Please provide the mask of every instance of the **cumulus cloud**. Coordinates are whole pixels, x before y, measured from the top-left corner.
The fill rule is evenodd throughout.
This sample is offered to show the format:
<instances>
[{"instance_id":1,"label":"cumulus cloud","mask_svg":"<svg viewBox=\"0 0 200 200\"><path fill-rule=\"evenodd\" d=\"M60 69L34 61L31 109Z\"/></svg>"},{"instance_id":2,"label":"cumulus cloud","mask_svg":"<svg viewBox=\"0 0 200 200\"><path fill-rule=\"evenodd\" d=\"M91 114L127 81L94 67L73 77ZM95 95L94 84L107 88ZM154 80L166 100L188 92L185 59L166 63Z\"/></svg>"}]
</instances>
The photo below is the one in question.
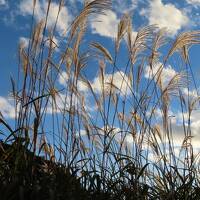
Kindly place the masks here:
<instances>
[{"instance_id":1,"label":"cumulus cloud","mask_svg":"<svg viewBox=\"0 0 200 200\"><path fill-rule=\"evenodd\" d=\"M200 111L198 110L194 110L190 113L192 114L189 117L189 113L187 112L183 113L181 112L177 112L176 116L175 114L178 125L179 124L181 124L183 120L183 116L184 117L185 123L187 127L188 118L190 117L190 122L191 127L193 135L198 135L200 128Z\"/></svg>"},{"instance_id":2,"label":"cumulus cloud","mask_svg":"<svg viewBox=\"0 0 200 200\"><path fill-rule=\"evenodd\" d=\"M122 71L118 71L113 74L105 74L104 77L104 83L102 82L102 78L99 76L95 77L94 79L90 81L90 84L93 90L96 94L102 94L103 90L103 83L104 85L104 91L105 95L109 95L111 88L111 80L112 82L112 92L115 93L115 92L122 96L129 95L130 95L131 91L130 89L131 85L130 80L127 75L123 72ZM80 93L84 98L84 107L88 112L92 112L96 111L97 108L93 101L91 100L92 94L89 87L88 87L87 83L81 80L78 80L77 84L77 88ZM63 94L61 94L56 97L56 102L58 109L53 112L61 112L65 109L68 109L70 104L70 97L67 97ZM61 72L58 78L58 83L66 88L67 88L69 81L69 76L65 71ZM74 96L73 99L73 103L76 107L77 109L80 104L80 110L82 107L82 103L80 97ZM48 108L48 113L52 113L52 109L50 105Z\"/></svg>"},{"instance_id":3,"label":"cumulus cloud","mask_svg":"<svg viewBox=\"0 0 200 200\"><path fill-rule=\"evenodd\" d=\"M190 98L198 98L199 96L199 91L195 89L187 91L189 90L187 88L183 88L182 91L183 95L188 96L188 94Z\"/></svg>"},{"instance_id":4,"label":"cumulus cloud","mask_svg":"<svg viewBox=\"0 0 200 200\"><path fill-rule=\"evenodd\" d=\"M117 32L119 20L117 17L116 13L110 10L109 10L107 11L106 11L105 15L100 14L95 17L95 21L94 19L91 23L92 33L98 34L102 36L113 38L115 38L117 36Z\"/></svg>"},{"instance_id":5,"label":"cumulus cloud","mask_svg":"<svg viewBox=\"0 0 200 200\"><path fill-rule=\"evenodd\" d=\"M69 111L71 109L72 112L79 111L80 111L82 107L81 106L81 102L77 95L72 95L72 97L63 93L60 93L55 96L54 100L50 101L47 107L46 113L47 112L48 114L57 113L63 113ZM80 106L77 106L78 105Z\"/></svg>"},{"instance_id":6,"label":"cumulus cloud","mask_svg":"<svg viewBox=\"0 0 200 200\"><path fill-rule=\"evenodd\" d=\"M28 48L29 43L29 39L25 37L21 37L20 36L19 41L23 48Z\"/></svg>"},{"instance_id":7,"label":"cumulus cloud","mask_svg":"<svg viewBox=\"0 0 200 200\"><path fill-rule=\"evenodd\" d=\"M187 112L183 113L180 111L172 112L171 110L169 114L170 124L171 128L170 128L173 141L175 148L180 148L182 145L185 138L185 131L187 132L188 127L188 123L189 113ZM198 110L193 110L190 117L190 127L192 138L192 144L194 148L195 149L199 148L200 138L199 132L200 128L200 111ZM164 131L161 122L156 125L158 127L162 136L164 136ZM185 130L184 131L184 126L185 126ZM163 117L161 116L160 116L161 118ZM157 120L157 115L156 118ZM183 120L184 117L184 122Z\"/></svg>"},{"instance_id":8,"label":"cumulus cloud","mask_svg":"<svg viewBox=\"0 0 200 200\"><path fill-rule=\"evenodd\" d=\"M87 97L87 95L83 96L82 96L75 94L72 95L66 92L64 93L59 92L61 93L57 93L53 99L51 98L46 108L45 109L47 114L58 113L65 113L69 111L76 113L81 113L83 116L85 111L86 111L89 116L90 112L95 110L95 107L91 103ZM83 110L84 112L82 112Z\"/></svg>"},{"instance_id":9,"label":"cumulus cloud","mask_svg":"<svg viewBox=\"0 0 200 200\"><path fill-rule=\"evenodd\" d=\"M127 75L123 72L122 71L118 71L113 74L105 74L104 77L104 83L103 82L101 77L99 76L95 77L90 83L93 90L97 93L101 93L103 88L103 85L101 84L105 84L104 85L104 89L106 94L109 94L111 87L111 81L113 86L111 90L115 90L119 91L120 95L129 95L131 92L130 88L131 86L130 80ZM58 81L60 84L66 87L67 85L68 79L69 77L67 73L66 72L62 72L59 76ZM78 80L77 86L78 90L82 92L86 92L89 91L89 88L86 83L80 80Z\"/></svg>"},{"instance_id":10,"label":"cumulus cloud","mask_svg":"<svg viewBox=\"0 0 200 200\"><path fill-rule=\"evenodd\" d=\"M125 94L129 95L131 93L130 86L130 80L127 75L123 72L122 71L118 71L113 74L105 74L104 77L104 89L106 93L110 93L111 83L112 81L113 88L111 89L115 88L120 91L120 95L125 95ZM92 85L94 91L98 93L101 93L102 89L102 81L101 77L98 76L97 78L96 76L91 85Z\"/></svg>"},{"instance_id":11,"label":"cumulus cloud","mask_svg":"<svg viewBox=\"0 0 200 200\"><path fill-rule=\"evenodd\" d=\"M63 6L60 11L57 23L57 30L60 35L64 33L67 29L69 26L69 24L72 19L70 14L65 6ZM39 21L45 19L45 17L47 10L48 5L47 1L41 0L43 1L36 1L35 12L35 17L37 21ZM54 2L52 2L50 6L50 8L48 16L47 26L49 27L53 27L55 24L59 9L59 4ZM20 14L24 16L28 15L32 15L33 9L33 1L30 1L24 0L20 2L19 6Z\"/></svg>"},{"instance_id":12,"label":"cumulus cloud","mask_svg":"<svg viewBox=\"0 0 200 200\"><path fill-rule=\"evenodd\" d=\"M146 17L148 20L149 24L157 24L159 27L160 28L166 27L171 35L175 35L178 31L189 23L189 19L188 18L184 13L184 12L177 8L172 4L171 3L165 4L161 1L163 0L154 0L150 2L150 4L149 8L145 9L143 9L140 13L141 15Z\"/></svg>"},{"instance_id":13,"label":"cumulus cloud","mask_svg":"<svg viewBox=\"0 0 200 200\"><path fill-rule=\"evenodd\" d=\"M66 72L62 71L59 75L58 80L59 84L64 86L66 87L68 83L69 77L69 76ZM86 83L81 80L78 80L77 85L78 90L82 92L86 92L88 91L88 87Z\"/></svg>"},{"instance_id":14,"label":"cumulus cloud","mask_svg":"<svg viewBox=\"0 0 200 200\"><path fill-rule=\"evenodd\" d=\"M157 80L159 74L160 74L160 77L162 81L162 83L164 87L167 86L170 81L177 73L172 67L173 66L169 65L163 68L162 71L161 70L162 65L163 64L159 62L152 67L148 66L145 68L144 77L148 79L152 79L155 75L155 80ZM161 71L161 74L159 72Z\"/></svg>"},{"instance_id":15,"label":"cumulus cloud","mask_svg":"<svg viewBox=\"0 0 200 200\"><path fill-rule=\"evenodd\" d=\"M0 112L3 116L5 118L9 118L7 119L11 118L15 118L15 108L13 102L13 101L8 98L0 96Z\"/></svg>"},{"instance_id":16,"label":"cumulus cloud","mask_svg":"<svg viewBox=\"0 0 200 200\"><path fill-rule=\"evenodd\" d=\"M115 142L119 143L117 144L122 144L123 147L131 147L129 146L133 145L134 140L132 135L128 133L127 133L120 128L116 126L110 127L112 126L106 125L108 126L104 126L100 128L101 127L95 127L96 132L97 130L97 135L99 139L102 135L104 137L106 135Z\"/></svg>"},{"instance_id":17,"label":"cumulus cloud","mask_svg":"<svg viewBox=\"0 0 200 200\"><path fill-rule=\"evenodd\" d=\"M53 48L57 50L58 51L59 44L60 44L58 39L54 36L52 37L45 37L46 43L45 44L48 48L51 44L51 48Z\"/></svg>"},{"instance_id":18,"label":"cumulus cloud","mask_svg":"<svg viewBox=\"0 0 200 200\"><path fill-rule=\"evenodd\" d=\"M105 15L100 14L96 16L94 20L91 23L92 34L98 34L105 37L111 38L113 39L117 37L118 27L119 21L120 23L120 18L118 18L116 13L115 12L111 10L107 10L105 13ZM137 32L133 30L132 33L132 40L134 41L136 37L137 33ZM136 7L136 2L135 4L131 3L133 4L129 4L129 9L133 10L135 5ZM124 8L124 10L120 7L120 10L122 10L125 12L127 11L128 13L128 8ZM120 13L116 7L116 9L117 13ZM121 2L120 5L121 7L123 3L123 2ZM118 0L117 2L119 3ZM116 4L114 5L116 6ZM118 7L119 9L119 6ZM126 41L126 38L125 39Z\"/></svg>"},{"instance_id":19,"label":"cumulus cloud","mask_svg":"<svg viewBox=\"0 0 200 200\"><path fill-rule=\"evenodd\" d=\"M77 84L77 87L79 91L83 92L87 92L88 91L88 87L86 83L80 80L79 80Z\"/></svg>"},{"instance_id":20,"label":"cumulus cloud","mask_svg":"<svg viewBox=\"0 0 200 200\"><path fill-rule=\"evenodd\" d=\"M184 130L183 125L183 117L181 113L177 113L175 117L177 121L172 122L172 133L175 146L180 147L182 144L185 138ZM194 111L192 114L191 119L191 123L190 127L192 138L192 144L194 148L195 149L199 148L200 138L199 134L200 126L200 111ZM186 129L188 128L187 121L188 117L188 113L183 113L183 114L185 118L185 125Z\"/></svg>"},{"instance_id":21,"label":"cumulus cloud","mask_svg":"<svg viewBox=\"0 0 200 200\"><path fill-rule=\"evenodd\" d=\"M64 86L67 86L67 84L69 77L67 73L63 71L59 74L58 82L60 82L58 83Z\"/></svg>"}]
</instances>

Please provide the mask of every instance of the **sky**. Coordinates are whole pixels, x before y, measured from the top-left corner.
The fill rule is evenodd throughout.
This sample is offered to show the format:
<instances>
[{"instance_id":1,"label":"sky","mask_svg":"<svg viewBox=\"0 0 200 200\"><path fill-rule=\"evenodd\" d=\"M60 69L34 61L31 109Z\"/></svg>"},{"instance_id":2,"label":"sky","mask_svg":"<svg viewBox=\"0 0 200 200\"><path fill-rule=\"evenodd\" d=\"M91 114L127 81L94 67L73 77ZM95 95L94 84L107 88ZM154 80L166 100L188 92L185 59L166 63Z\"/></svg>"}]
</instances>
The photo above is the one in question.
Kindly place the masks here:
<instances>
[{"instance_id":1,"label":"sky","mask_svg":"<svg viewBox=\"0 0 200 200\"><path fill-rule=\"evenodd\" d=\"M103 44L109 49L113 44L114 38L116 37L118 24L123 14L127 12L131 14L133 21L133 37L135 37L139 29L146 25L152 25L156 24L160 28L166 27L168 31L168 36L172 41L181 31L196 30L200 28L200 0L116 0L112 0L112 10L106 11L106 15L97 15L94 20L90 21L88 32L90 33L87 39L97 40ZM12 104L12 100L9 96L9 91L11 91L11 85L10 76L17 78L18 66L18 46L21 41L27 47L30 33L32 9L32 0L0 0L0 66L1 70L0 77L0 110L4 117L9 121L13 119L15 110ZM59 16L57 25L56 34L54 41L58 44L64 33L69 27L70 23L80 10L82 4L82 0L68 0L63 7ZM196 46L190 50L191 63L194 74L198 84L198 78L200 74L200 68L199 57L200 47ZM198 142L200 142L200 135L198 135L200 128L200 112L196 109L192 114L192 129L196 139L194 142L194 146L198 147ZM39 22L45 15L45 11L47 7L47 0L40 0L36 2L35 17L35 21ZM171 111L171 115L177 115L173 125L175 132L174 139L178 142L180 133L182 130L179 124L180 116L179 109L178 111L175 106ZM59 6L58 1L53 1L50 10L48 22L48 27L52 27L55 22ZM91 68L87 72L88 76L96 92L100 91L100 85L98 81L97 72L95 68ZM177 69L172 65L168 65L161 75L167 84L171 76L175 75ZM67 74L63 72L58 81L61 86L65 86L65 79L67 78ZM114 76L117 85L121 85L121 75L118 71ZM199 96L193 87L191 91L191 96L194 97ZM80 83L80 90L86 92L86 87ZM148 74L150 69L146 68L146 74L144 78L149 79ZM110 73L108 70L106 77L107 80L110 80ZM126 90L127 94L129 91L125 89L127 86L122 84L122 90ZM121 69L121 73L125 73L123 67ZM184 93L187 93L186 88Z\"/></svg>"}]
</instances>

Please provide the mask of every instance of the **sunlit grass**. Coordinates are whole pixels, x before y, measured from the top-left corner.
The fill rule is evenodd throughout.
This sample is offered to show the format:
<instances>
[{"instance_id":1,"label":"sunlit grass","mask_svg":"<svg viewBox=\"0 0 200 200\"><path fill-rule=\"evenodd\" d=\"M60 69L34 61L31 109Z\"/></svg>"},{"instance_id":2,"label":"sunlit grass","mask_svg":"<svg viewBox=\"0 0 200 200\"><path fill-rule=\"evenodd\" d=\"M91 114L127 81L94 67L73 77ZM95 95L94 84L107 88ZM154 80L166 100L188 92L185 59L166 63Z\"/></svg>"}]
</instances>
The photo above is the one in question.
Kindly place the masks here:
<instances>
[{"instance_id":1,"label":"sunlit grass","mask_svg":"<svg viewBox=\"0 0 200 200\"><path fill-rule=\"evenodd\" d=\"M168 39L166 29L159 30L156 26L147 26L140 29L135 37L133 37L131 17L127 14L123 16L118 26L118 33L115 38L112 49L108 49L98 42L84 40L88 32L88 20L96 14L103 14L111 5L109 0L96 0L86 4L79 16L75 18L65 36L64 44L59 46L54 41L55 27L50 31L47 26L48 12L45 20L33 26L33 30L27 47L20 43L19 50L19 79L17 83L12 79L12 96L14 100L16 110L15 127L9 125L2 116L1 123L7 131L0 146L0 175L1 179L0 191L4 199L148 199L200 199L199 192L199 170L198 166L199 158L192 145L191 113L199 106L199 96L191 97L190 89L195 80L192 79L188 48L195 44L199 44L200 31L192 31L179 34L172 42ZM172 106L177 106L180 110L181 117L182 145L176 146L173 117L171 113ZM92 80L88 78L87 73L91 62L98 66L98 76ZM181 67L177 66L176 71L170 67L174 60L180 61ZM111 69L109 74L107 68ZM123 68L120 63L124 63Z\"/></svg>"}]
</instances>

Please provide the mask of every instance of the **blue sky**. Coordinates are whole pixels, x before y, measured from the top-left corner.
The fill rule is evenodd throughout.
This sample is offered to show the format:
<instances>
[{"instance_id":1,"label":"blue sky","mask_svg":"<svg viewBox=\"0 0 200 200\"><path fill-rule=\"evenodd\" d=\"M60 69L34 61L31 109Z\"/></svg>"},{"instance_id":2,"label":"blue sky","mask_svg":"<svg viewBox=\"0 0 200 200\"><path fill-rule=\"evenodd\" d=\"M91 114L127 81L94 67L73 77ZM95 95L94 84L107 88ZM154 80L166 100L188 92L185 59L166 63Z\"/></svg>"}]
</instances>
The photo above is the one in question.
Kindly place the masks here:
<instances>
[{"instance_id":1,"label":"blue sky","mask_svg":"<svg viewBox=\"0 0 200 200\"><path fill-rule=\"evenodd\" d=\"M133 17L133 32L137 32L138 28L150 24L156 24L160 27L167 27L169 31L169 36L173 38L176 35L181 31L196 29L199 27L200 9L200 0L185 0L179 1L153 0L149 1L145 0L129 0L125 1L117 0L113 0L113 10L108 12L106 16L100 16L96 18L103 23L91 22L91 33L93 33L93 37L105 44L111 43L117 32L117 25L123 13L128 11ZM1 80L4 84L9 86L9 75L15 75L17 70L17 49L20 39L25 41L28 37L30 32L30 25L32 10L32 0L23 0L19 1L5 0L0 0L0 28L1 36L0 40L1 44L0 51ZM62 32L66 29L70 22L80 9L81 0L70 0L63 9L61 15L58 25L58 36L62 36ZM46 7L45 1L41 0L37 2L36 11L36 20L40 20L43 18ZM54 23L56 14L58 8L58 4L55 0L53 6L53 11L49 25L50 26ZM7 92L7 87L3 87L1 83L1 95L5 96ZM198 50L194 49L193 54L198 56ZM193 65L198 66L197 62Z\"/></svg>"},{"instance_id":2,"label":"blue sky","mask_svg":"<svg viewBox=\"0 0 200 200\"><path fill-rule=\"evenodd\" d=\"M121 17L125 12L129 12L133 19L133 38L136 36L138 29L146 25L156 24L160 28L167 27L169 40L173 40L181 31L195 30L200 28L200 0L123 0L113 0L112 10L106 11L106 15L99 15L89 21L88 36L84 39L98 41L111 51L117 32L117 27ZM23 42L25 46L28 44L28 38L30 33L30 29L32 10L32 0L22 0L18 1L10 0L0 0L0 66L1 70L0 79L0 110L6 119L12 120L14 113L14 109L12 105L12 101L9 97L9 92L11 89L10 76L16 78L18 69L18 55L17 51L19 42ZM63 44L59 42L63 37L63 33L67 30L72 20L80 10L82 4L82 0L67 0L61 11L58 21L56 33L54 40L59 46ZM195 46L190 52L192 68L198 83L198 78L200 74L200 68L199 57L200 47ZM90 67L85 73L96 91L100 90L97 74L97 69L94 67ZM47 7L47 1L41 0L36 2L35 21L39 22L45 15L45 11ZM58 9L58 1L53 1L51 8L48 23L49 28L54 24ZM177 62L173 61L170 65L167 66L162 75L164 80L169 81L169 78L176 73L177 68L172 64ZM196 110L192 116L194 121L193 128L195 135L200 129L200 113ZM64 72L58 81L61 86L65 86L65 79L67 75ZM120 84L120 73L115 73L116 84ZM108 68L106 77L109 81L111 68ZM177 138L181 127L174 125L175 129L177 132ZM87 92L83 84L80 83L80 90ZM172 108L172 112L177 112L177 117L179 113L176 108ZM191 94L191 96L197 96L195 89ZM121 73L125 72L124 71L123 67L121 67ZM122 52L121 57L125 56ZM122 61L120 65L124 65ZM127 88L123 84L122 87Z\"/></svg>"}]
</instances>

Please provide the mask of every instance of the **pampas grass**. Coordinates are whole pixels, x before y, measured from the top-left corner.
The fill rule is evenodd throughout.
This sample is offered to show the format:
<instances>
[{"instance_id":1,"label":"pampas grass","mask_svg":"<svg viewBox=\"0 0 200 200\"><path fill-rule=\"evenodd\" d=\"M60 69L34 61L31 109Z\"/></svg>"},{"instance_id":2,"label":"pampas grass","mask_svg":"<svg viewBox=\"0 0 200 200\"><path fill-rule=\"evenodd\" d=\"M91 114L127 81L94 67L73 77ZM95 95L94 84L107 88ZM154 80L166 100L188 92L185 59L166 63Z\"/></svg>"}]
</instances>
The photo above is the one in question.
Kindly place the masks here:
<instances>
[{"instance_id":1,"label":"pampas grass","mask_svg":"<svg viewBox=\"0 0 200 200\"><path fill-rule=\"evenodd\" d=\"M62 199L66 198L71 199L199 199L199 171L198 166L199 154L195 154L192 145L191 113L198 105L199 97L190 102L182 93L183 88L188 88L188 96L191 82L188 68L189 56L188 49L195 44L199 44L199 31L193 31L181 33L171 42L167 38L166 29L159 30L155 25L143 27L137 33L136 38L133 38L131 17L126 13L119 22L116 38L113 43L113 49L109 50L98 42L93 41L85 42L84 37L89 37L88 28L89 17L93 17L96 14L105 14L105 10L110 9L111 4L110 0L95 0L93 1L86 1L80 14L75 18L65 36L65 45L59 47L53 40L55 33L56 24L52 31L48 31L47 24L48 14L51 1L49 1L45 20L33 25L28 48L20 46L19 51L19 68L20 80L17 84L12 79L12 95L15 102L16 111L15 128L11 127L2 116L0 122L8 130L3 134L8 135L0 146L1 152L0 163L1 191L4 199L12 198L17 199ZM174 100L181 106L183 118L183 140L179 158L175 152L174 135L170 114L171 105ZM181 57L185 68L171 77L166 84L162 74L174 56ZM95 89L94 83L86 77L84 71L91 67L89 60L95 60L99 65L99 90ZM80 84L95 104L94 111L90 111L86 96L80 88ZM151 69L148 79L144 79L146 66ZM65 82L63 89L57 84L60 76ZM123 59L124 65L123 74L119 65L119 59ZM105 67L112 67L112 72L108 77ZM166 54L162 56L162 50L165 46L169 48ZM121 51L126 52L126 60L121 57ZM188 119L184 118L184 110L188 111ZM64 1L60 1L60 7L57 18L62 7ZM46 133L49 125L51 129L51 134ZM116 72L118 76L118 81L115 77ZM28 174L25 167L29 169Z\"/></svg>"}]
</instances>

